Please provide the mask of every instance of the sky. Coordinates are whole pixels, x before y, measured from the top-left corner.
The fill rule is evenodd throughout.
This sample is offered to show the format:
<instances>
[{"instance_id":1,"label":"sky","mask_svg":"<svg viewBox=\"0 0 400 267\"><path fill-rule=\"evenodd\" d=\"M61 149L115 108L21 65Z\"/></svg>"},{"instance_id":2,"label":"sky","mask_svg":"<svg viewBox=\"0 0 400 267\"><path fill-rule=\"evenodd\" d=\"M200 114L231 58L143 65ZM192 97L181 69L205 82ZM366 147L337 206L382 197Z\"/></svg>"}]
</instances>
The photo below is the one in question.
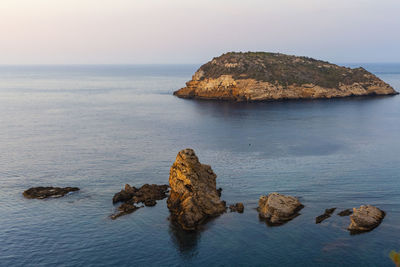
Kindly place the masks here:
<instances>
[{"instance_id":1,"label":"sky","mask_svg":"<svg viewBox=\"0 0 400 267\"><path fill-rule=\"evenodd\" d=\"M234 51L265 51L307 56L334 62L400 62L400 0L146 0L0 0L0 64L148 64L203 63L225 52Z\"/></svg>"}]
</instances>

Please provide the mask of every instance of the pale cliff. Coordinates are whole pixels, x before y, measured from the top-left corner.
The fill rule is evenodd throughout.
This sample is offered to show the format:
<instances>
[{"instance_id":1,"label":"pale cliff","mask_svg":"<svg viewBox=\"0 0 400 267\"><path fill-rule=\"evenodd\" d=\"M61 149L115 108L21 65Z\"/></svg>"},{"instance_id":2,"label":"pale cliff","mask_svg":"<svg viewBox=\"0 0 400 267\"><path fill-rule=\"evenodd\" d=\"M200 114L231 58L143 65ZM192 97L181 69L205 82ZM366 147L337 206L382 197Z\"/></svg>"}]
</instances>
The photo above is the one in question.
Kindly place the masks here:
<instances>
[{"instance_id":1,"label":"pale cliff","mask_svg":"<svg viewBox=\"0 0 400 267\"><path fill-rule=\"evenodd\" d=\"M294 99L335 98L340 97L377 95L393 95L398 94L392 87L373 74L360 67L354 69L343 67L323 61L317 60L311 58L286 55L278 53L254 52L241 53L231 52L222 55L203 65L199 69L193 76L191 81L186 83L186 87L174 92L176 96L184 98L213 99L240 101L250 101Z\"/></svg>"}]
</instances>

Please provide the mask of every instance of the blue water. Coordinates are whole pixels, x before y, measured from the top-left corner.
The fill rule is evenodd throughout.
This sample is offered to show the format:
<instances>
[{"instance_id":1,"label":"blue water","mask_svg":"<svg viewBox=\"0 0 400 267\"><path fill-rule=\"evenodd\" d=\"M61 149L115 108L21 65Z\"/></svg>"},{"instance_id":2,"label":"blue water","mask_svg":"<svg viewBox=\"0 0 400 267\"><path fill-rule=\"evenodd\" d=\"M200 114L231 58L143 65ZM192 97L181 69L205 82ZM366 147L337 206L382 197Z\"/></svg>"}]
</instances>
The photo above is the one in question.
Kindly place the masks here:
<instances>
[{"instance_id":1,"label":"blue water","mask_svg":"<svg viewBox=\"0 0 400 267\"><path fill-rule=\"evenodd\" d=\"M258 103L237 103L184 100L171 95L173 91L183 86L198 66L191 65L170 66L0 66L0 266L205 266L394 266L388 256L391 250L400 250L400 96L388 97ZM222 198L229 203L244 202L245 214L227 213L210 222L200 231L192 233L182 232L168 221L169 213L164 199L153 208L144 208L113 221L108 216L115 211L111 198L126 183L137 186L147 183L168 183L169 169L179 150L188 147L194 148L201 161L210 164L218 176L216 185L223 188ZM259 195L274 191L298 196L305 206L299 217L281 227L269 227L258 219L256 208ZM315 217L331 206L340 209L357 207L362 204L373 204L386 211L387 215L382 224L372 232L351 236L346 229L350 218L335 216L316 226ZM60 199L38 200L25 200L21 194L27 188L40 185L79 186L81 191ZM373 72L400 91L400 64L383 65L365 64L365 68Z\"/></svg>"}]
</instances>

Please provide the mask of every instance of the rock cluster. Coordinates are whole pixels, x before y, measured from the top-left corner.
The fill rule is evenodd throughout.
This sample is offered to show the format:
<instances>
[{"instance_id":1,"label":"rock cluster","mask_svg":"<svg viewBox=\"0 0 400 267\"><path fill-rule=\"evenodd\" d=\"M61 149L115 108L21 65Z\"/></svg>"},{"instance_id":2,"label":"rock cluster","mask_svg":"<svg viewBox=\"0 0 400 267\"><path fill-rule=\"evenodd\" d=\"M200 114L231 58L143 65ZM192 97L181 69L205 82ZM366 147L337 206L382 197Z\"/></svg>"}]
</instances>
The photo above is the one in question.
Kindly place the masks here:
<instances>
[{"instance_id":1,"label":"rock cluster","mask_svg":"<svg viewBox=\"0 0 400 267\"><path fill-rule=\"evenodd\" d=\"M350 220L351 222L348 229L351 233L356 233L370 231L378 226L382 221L385 216L385 212L384 212L378 208L371 205L363 206L359 208L353 208L353 215L350 216Z\"/></svg>"},{"instance_id":2,"label":"rock cluster","mask_svg":"<svg viewBox=\"0 0 400 267\"><path fill-rule=\"evenodd\" d=\"M260 196L258 210L260 218L265 219L269 225L279 225L284 223L294 218L299 215L299 211L304 207L297 198L291 196L287 196L276 193L272 193L267 196Z\"/></svg>"},{"instance_id":3,"label":"rock cluster","mask_svg":"<svg viewBox=\"0 0 400 267\"><path fill-rule=\"evenodd\" d=\"M230 205L229 208L231 212L235 212L242 213L244 212L244 207L243 203L239 203L241 202L234 204L235 205Z\"/></svg>"},{"instance_id":4,"label":"rock cluster","mask_svg":"<svg viewBox=\"0 0 400 267\"><path fill-rule=\"evenodd\" d=\"M133 187L128 184L126 184L124 189L114 195L113 199L113 203L125 202L118 208L119 212L111 216L112 219L115 219L123 215L131 213L135 211L141 207L136 206L137 203L142 203L146 206L152 206L156 205L156 200L160 200L166 198L168 190L168 185L161 185L151 184L153 185L146 184L139 188Z\"/></svg>"},{"instance_id":5,"label":"rock cluster","mask_svg":"<svg viewBox=\"0 0 400 267\"><path fill-rule=\"evenodd\" d=\"M186 83L186 87L174 92L176 96L183 98L216 99L238 101L258 101L265 100L298 99L333 98L341 97L375 95L393 95L398 93L392 87L371 73L362 68L351 69L311 58L286 55L278 53L252 52L241 53L230 52L222 55L205 64L193 75L192 80Z\"/></svg>"},{"instance_id":6,"label":"rock cluster","mask_svg":"<svg viewBox=\"0 0 400 267\"><path fill-rule=\"evenodd\" d=\"M79 191L80 189L77 187L67 187L63 188L57 187L33 187L23 192L23 196L27 198L33 199L33 198L37 199L41 199L50 198L48 197L56 198L61 197L71 192Z\"/></svg>"},{"instance_id":7,"label":"rock cluster","mask_svg":"<svg viewBox=\"0 0 400 267\"><path fill-rule=\"evenodd\" d=\"M320 223L331 216L336 209L337 208L329 208L331 209L326 209L324 214L320 215L321 216L316 217L316 224L319 224Z\"/></svg>"},{"instance_id":8,"label":"rock cluster","mask_svg":"<svg viewBox=\"0 0 400 267\"><path fill-rule=\"evenodd\" d=\"M201 164L193 149L184 149L178 153L175 161L170 169L169 184L171 189L167 204L171 214L171 218L177 222L184 230L194 230L202 223L208 219L222 214L226 209L226 203L220 200L220 193L216 188L216 180L217 176L213 171L209 165Z\"/></svg>"}]
</instances>

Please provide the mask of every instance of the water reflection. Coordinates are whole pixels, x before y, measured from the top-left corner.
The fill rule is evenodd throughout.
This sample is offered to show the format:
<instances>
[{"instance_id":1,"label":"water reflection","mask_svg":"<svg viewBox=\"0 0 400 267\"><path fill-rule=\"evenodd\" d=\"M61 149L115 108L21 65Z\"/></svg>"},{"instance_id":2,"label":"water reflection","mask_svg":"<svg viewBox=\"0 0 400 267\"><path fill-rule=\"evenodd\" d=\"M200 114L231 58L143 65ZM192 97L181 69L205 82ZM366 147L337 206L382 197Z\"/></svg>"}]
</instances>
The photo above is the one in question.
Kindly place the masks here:
<instances>
[{"instance_id":1,"label":"water reflection","mask_svg":"<svg viewBox=\"0 0 400 267\"><path fill-rule=\"evenodd\" d=\"M181 228L177 223L170 219L169 233L173 242L173 243L182 256L189 258L193 257L196 254L197 250L197 246L200 239L201 234L201 230L195 231L186 231Z\"/></svg>"}]
</instances>

